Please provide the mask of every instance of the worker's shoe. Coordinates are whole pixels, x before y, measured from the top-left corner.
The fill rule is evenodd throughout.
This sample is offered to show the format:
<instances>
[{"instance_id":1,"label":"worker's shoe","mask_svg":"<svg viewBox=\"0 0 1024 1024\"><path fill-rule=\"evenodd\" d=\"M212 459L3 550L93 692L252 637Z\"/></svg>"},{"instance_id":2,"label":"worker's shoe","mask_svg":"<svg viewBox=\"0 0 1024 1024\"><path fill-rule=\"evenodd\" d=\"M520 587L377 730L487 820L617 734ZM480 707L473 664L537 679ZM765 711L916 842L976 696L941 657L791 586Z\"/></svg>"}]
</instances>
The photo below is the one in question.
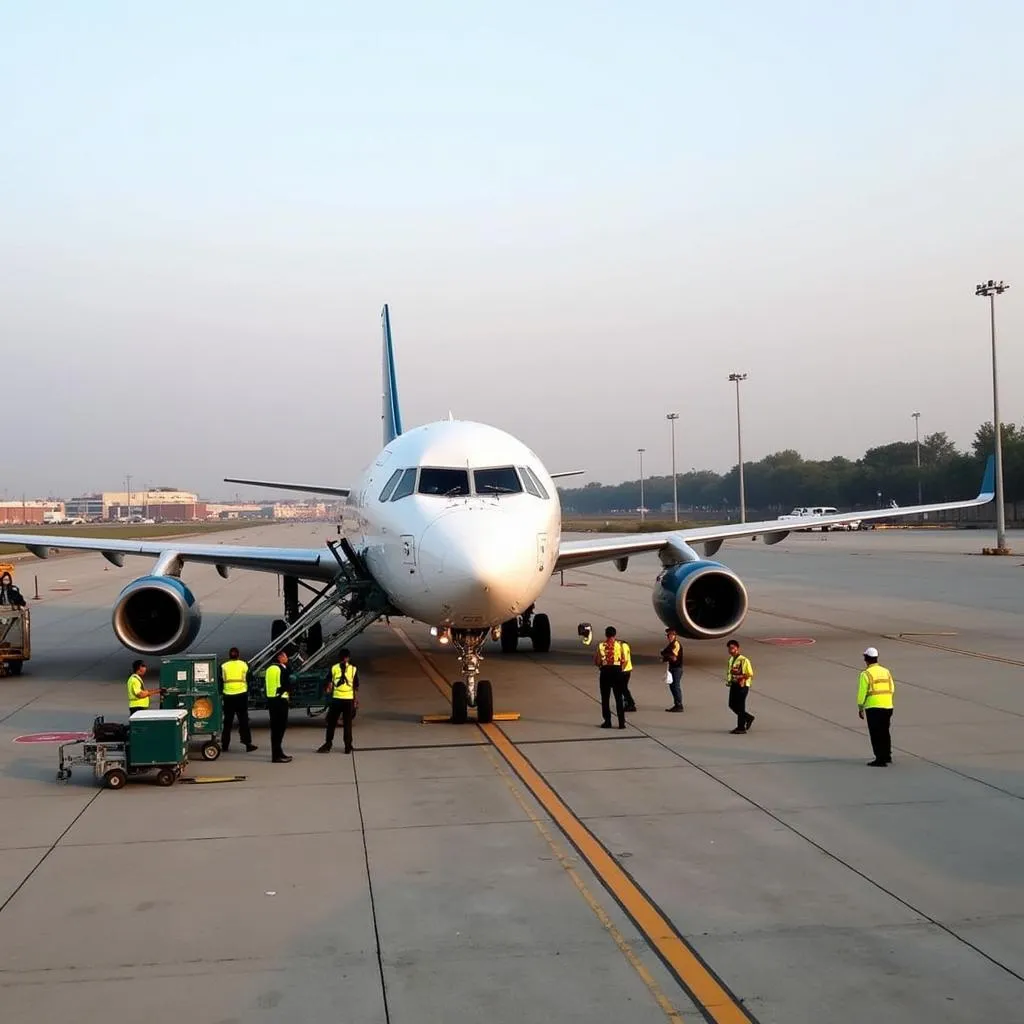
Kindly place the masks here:
<instances>
[{"instance_id":1,"label":"worker's shoe","mask_svg":"<svg viewBox=\"0 0 1024 1024\"><path fill-rule=\"evenodd\" d=\"M682 704L678 704L671 707L664 709L668 712L683 712L684 709Z\"/></svg>"},{"instance_id":2,"label":"worker's shoe","mask_svg":"<svg viewBox=\"0 0 1024 1024\"><path fill-rule=\"evenodd\" d=\"M326 742L317 749L317 753L326 753L331 752L332 748L332 744Z\"/></svg>"},{"instance_id":3,"label":"worker's shoe","mask_svg":"<svg viewBox=\"0 0 1024 1024\"><path fill-rule=\"evenodd\" d=\"M737 734L746 734L746 728L737 727L730 731L730 734L736 735Z\"/></svg>"},{"instance_id":4,"label":"worker's shoe","mask_svg":"<svg viewBox=\"0 0 1024 1024\"><path fill-rule=\"evenodd\" d=\"M272 758L272 763L289 763L294 759L289 755L280 755L282 756Z\"/></svg>"},{"instance_id":5,"label":"worker's shoe","mask_svg":"<svg viewBox=\"0 0 1024 1024\"><path fill-rule=\"evenodd\" d=\"M606 729L611 728L611 723L610 721L606 721L601 723L600 727Z\"/></svg>"},{"instance_id":6,"label":"worker's shoe","mask_svg":"<svg viewBox=\"0 0 1024 1024\"><path fill-rule=\"evenodd\" d=\"M630 704L624 708L625 713L631 713L637 711L637 706L634 704Z\"/></svg>"},{"instance_id":7,"label":"worker's shoe","mask_svg":"<svg viewBox=\"0 0 1024 1024\"><path fill-rule=\"evenodd\" d=\"M748 730L752 725L755 719L755 716L747 714L746 718L745 729Z\"/></svg>"},{"instance_id":8,"label":"worker's shoe","mask_svg":"<svg viewBox=\"0 0 1024 1024\"><path fill-rule=\"evenodd\" d=\"M344 748L344 753L346 754L350 754L353 752L353 748L350 746Z\"/></svg>"},{"instance_id":9,"label":"worker's shoe","mask_svg":"<svg viewBox=\"0 0 1024 1024\"><path fill-rule=\"evenodd\" d=\"M247 744L245 748L246 752L253 752L259 749L257 745L251 744Z\"/></svg>"},{"instance_id":10,"label":"worker's shoe","mask_svg":"<svg viewBox=\"0 0 1024 1024\"><path fill-rule=\"evenodd\" d=\"M882 767L887 766L889 762L877 760L872 761L867 763L867 766L878 767Z\"/></svg>"},{"instance_id":11,"label":"worker's shoe","mask_svg":"<svg viewBox=\"0 0 1024 1024\"><path fill-rule=\"evenodd\" d=\"M618 725L618 728L623 730L627 728L626 724L623 723L623 724Z\"/></svg>"}]
</instances>

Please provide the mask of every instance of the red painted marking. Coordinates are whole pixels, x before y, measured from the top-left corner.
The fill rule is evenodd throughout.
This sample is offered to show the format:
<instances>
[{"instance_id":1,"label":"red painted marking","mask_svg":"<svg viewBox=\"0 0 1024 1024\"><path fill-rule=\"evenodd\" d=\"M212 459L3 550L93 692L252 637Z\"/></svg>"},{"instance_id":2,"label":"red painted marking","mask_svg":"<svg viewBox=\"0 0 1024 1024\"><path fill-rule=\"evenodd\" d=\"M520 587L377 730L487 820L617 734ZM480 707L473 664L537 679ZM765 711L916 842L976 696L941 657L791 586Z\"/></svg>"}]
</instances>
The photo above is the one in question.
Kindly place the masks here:
<instances>
[{"instance_id":1,"label":"red painted marking","mask_svg":"<svg viewBox=\"0 0 1024 1024\"><path fill-rule=\"evenodd\" d=\"M15 737L13 743L53 743L57 744L77 741L89 738L90 733L80 732L44 732L46 733L27 734Z\"/></svg>"},{"instance_id":2,"label":"red painted marking","mask_svg":"<svg viewBox=\"0 0 1024 1024\"><path fill-rule=\"evenodd\" d=\"M814 638L804 637L770 637L766 638L760 638L759 642L773 645L786 647L805 646L811 645L815 643Z\"/></svg>"}]
</instances>

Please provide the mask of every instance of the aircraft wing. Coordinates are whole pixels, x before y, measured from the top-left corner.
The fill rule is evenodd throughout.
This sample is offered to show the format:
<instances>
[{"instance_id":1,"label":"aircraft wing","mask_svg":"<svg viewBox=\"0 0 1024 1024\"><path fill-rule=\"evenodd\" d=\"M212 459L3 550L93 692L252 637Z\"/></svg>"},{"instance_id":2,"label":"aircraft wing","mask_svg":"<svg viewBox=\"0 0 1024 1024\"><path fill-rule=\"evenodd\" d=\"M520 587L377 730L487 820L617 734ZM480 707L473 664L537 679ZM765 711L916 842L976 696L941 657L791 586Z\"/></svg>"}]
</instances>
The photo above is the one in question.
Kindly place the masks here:
<instances>
[{"instance_id":1,"label":"aircraft wing","mask_svg":"<svg viewBox=\"0 0 1024 1024\"><path fill-rule=\"evenodd\" d=\"M704 557L712 557L727 539L762 535L766 544L777 544L790 533L825 525L833 525L915 515L985 505L994 499L994 460L990 455L979 494L975 498L963 501L929 504L788 520L773 520L634 535L629 537L570 541L561 543L554 571L609 561L623 561L631 555L654 551L662 553L669 563L692 560L695 552L688 550L691 544L702 544Z\"/></svg>"},{"instance_id":2,"label":"aircraft wing","mask_svg":"<svg viewBox=\"0 0 1024 1024\"><path fill-rule=\"evenodd\" d=\"M338 572L337 562L326 547L317 549L276 547L236 546L221 544L190 543L186 540L172 537L141 540L37 534L19 534L0 532L0 543L21 545L40 558L48 558L52 550L73 550L98 552L115 565L122 566L126 555L179 559L183 562L195 562L215 565L223 576L229 568L245 569L329 580Z\"/></svg>"}]
</instances>

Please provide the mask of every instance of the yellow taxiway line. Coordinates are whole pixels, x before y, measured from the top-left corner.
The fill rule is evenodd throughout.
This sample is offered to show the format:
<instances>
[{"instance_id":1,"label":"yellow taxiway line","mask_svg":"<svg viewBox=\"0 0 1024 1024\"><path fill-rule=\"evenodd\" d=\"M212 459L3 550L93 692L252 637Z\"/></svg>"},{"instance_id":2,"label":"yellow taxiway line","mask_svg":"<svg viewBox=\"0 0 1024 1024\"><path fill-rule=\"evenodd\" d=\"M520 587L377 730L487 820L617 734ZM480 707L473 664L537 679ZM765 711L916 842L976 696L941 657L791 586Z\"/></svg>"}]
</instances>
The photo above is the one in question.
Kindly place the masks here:
<instances>
[{"instance_id":1,"label":"yellow taxiway line","mask_svg":"<svg viewBox=\"0 0 1024 1024\"><path fill-rule=\"evenodd\" d=\"M496 724L476 724L496 750L562 831L601 882L635 924L666 967L701 1010L705 1018L715 1024L750 1024L754 1019L678 932L667 918L593 834L569 808L543 777ZM446 699L450 696L449 684L400 627L391 627L417 660L427 676ZM671 1010L670 1020L680 1020L678 1014L662 996L658 1001L662 1008ZM652 979L645 980L657 999L659 994Z\"/></svg>"}]
</instances>

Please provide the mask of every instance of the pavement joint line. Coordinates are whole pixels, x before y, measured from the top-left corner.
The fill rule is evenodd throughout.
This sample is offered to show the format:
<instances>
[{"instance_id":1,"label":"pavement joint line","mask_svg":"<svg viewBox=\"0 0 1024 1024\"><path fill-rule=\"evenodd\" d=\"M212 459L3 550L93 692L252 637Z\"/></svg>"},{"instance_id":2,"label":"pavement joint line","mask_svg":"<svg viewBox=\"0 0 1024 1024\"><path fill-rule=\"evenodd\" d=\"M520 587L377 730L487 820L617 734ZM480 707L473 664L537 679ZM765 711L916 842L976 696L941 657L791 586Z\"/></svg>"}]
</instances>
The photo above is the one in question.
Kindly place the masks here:
<instances>
[{"instance_id":1,"label":"pavement joint line","mask_svg":"<svg viewBox=\"0 0 1024 1024\"><path fill-rule=\"evenodd\" d=\"M932 649L945 653L949 653L1008 665L1016 667L1024 667L1024 661L987 653L957 648L917 638L925 634L907 634L882 634L887 639Z\"/></svg>"},{"instance_id":2,"label":"pavement joint line","mask_svg":"<svg viewBox=\"0 0 1024 1024\"><path fill-rule=\"evenodd\" d=\"M359 817L370 908L375 940L377 962L385 1021L389 1024L391 1019L381 939L368 849L366 825L363 811L356 758L354 754L352 760L358 813Z\"/></svg>"},{"instance_id":3,"label":"pavement joint line","mask_svg":"<svg viewBox=\"0 0 1024 1024\"><path fill-rule=\"evenodd\" d=\"M571 844L640 932L665 966L710 1024L756 1024L756 1018L716 975L653 900L569 808L528 759L497 725L474 723L486 736L537 801L550 815ZM440 692L448 697L448 682L399 626L391 626Z\"/></svg>"},{"instance_id":4,"label":"pavement joint line","mask_svg":"<svg viewBox=\"0 0 1024 1024\"><path fill-rule=\"evenodd\" d=\"M683 1024L683 1016L671 1002L605 910L590 891L583 879L573 866L570 860L545 823L534 811L516 785L507 765L499 761L494 747L488 746L488 757L514 797L548 845L556 859L621 952L645 984L671 1024Z\"/></svg>"}]
</instances>

